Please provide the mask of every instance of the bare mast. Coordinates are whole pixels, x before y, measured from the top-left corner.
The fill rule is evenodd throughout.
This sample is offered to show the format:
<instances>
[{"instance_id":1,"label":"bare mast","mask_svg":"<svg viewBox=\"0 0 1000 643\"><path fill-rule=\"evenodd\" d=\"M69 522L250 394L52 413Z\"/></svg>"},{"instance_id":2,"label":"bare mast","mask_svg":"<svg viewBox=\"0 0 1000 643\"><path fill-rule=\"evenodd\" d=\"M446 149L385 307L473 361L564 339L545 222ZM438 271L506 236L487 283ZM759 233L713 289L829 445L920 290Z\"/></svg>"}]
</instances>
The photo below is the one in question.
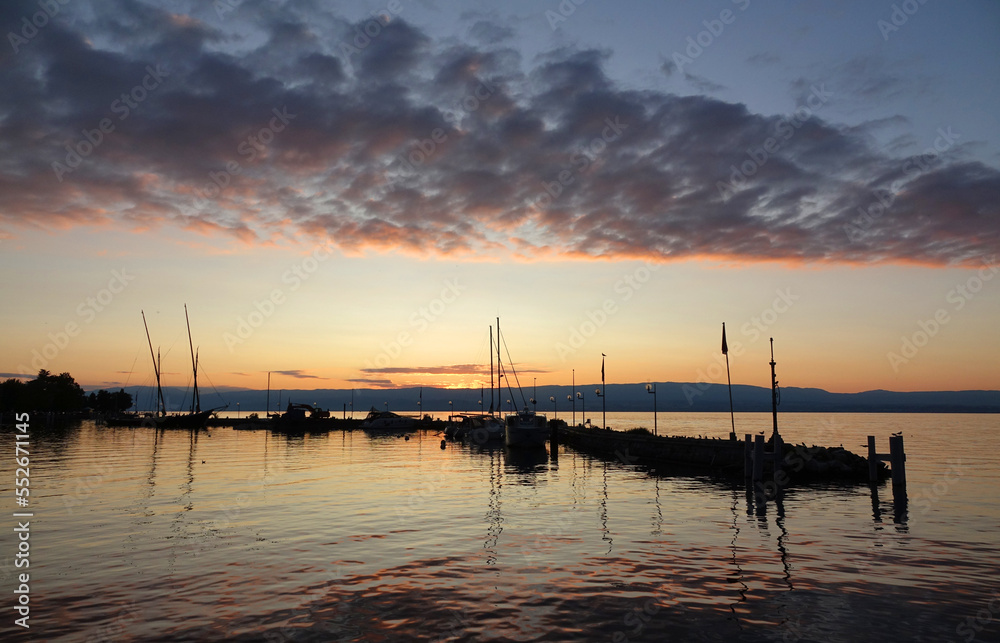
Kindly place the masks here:
<instances>
[{"instance_id":1,"label":"bare mast","mask_svg":"<svg viewBox=\"0 0 1000 643\"><path fill-rule=\"evenodd\" d=\"M493 359L493 340L492 325L488 328L490 328L490 346L489 351L491 363L491 403L489 411L490 415L494 415L494 375L493 366L494 368Z\"/></svg>"},{"instance_id":2,"label":"bare mast","mask_svg":"<svg viewBox=\"0 0 1000 643\"><path fill-rule=\"evenodd\" d=\"M166 415L165 405L162 392L159 363L156 355L154 354L148 329L148 325L143 311L141 311L148 342L151 353L151 358L153 362L155 377L156 375L158 402L157 415Z\"/></svg>"},{"instance_id":3,"label":"bare mast","mask_svg":"<svg viewBox=\"0 0 1000 643\"><path fill-rule=\"evenodd\" d=\"M200 397L197 382L197 372L198 366L193 344L190 328L190 324L186 304L184 304L186 322L189 339L189 345L191 353L193 372L193 388L192 413L197 413L201 411L200 406Z\"/></svg>"},{"instance_id":4,"label":"bare mast","mask_svg":"<svg viewBox=\"0 0 1000 643\"><path fill-rule=\"evenodd\" d=\"M497 369L498 377L497 381L498 407L500 407L500 415L502 415L502 389L500 379L502 376L500 375L502 364L501 351L500 346L501 342L499 317L497 317L497 339L496 343L497 347Z\"/></svg>"}]
</instances>

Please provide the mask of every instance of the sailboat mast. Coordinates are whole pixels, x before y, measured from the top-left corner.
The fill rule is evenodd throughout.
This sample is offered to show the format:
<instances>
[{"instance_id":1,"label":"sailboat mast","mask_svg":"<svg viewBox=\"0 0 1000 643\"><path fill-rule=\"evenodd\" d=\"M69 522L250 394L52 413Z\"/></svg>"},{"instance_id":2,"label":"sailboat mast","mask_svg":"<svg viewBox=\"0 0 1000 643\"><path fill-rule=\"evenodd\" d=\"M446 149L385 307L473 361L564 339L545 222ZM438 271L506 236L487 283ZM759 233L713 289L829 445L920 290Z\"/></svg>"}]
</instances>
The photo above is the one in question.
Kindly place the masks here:
<instances>
[{"instance_id":1,"label":"sailboat mast","mask_svg":"<svg viewBox=\"0 0 1000 643\"><path fill-rule=\"evenodd\" d=\"M268 372L267 384L267 388L266 409L265 418L271 417L270 416L269 396L270 392L270 377L272 373Z\"/></svg>"},{"instance_id":2,"label":"sailboat mast","mask_svg":"<svg viewBox=\"0 0 1000 643\"><path fill-rule=\"evenodd\" d=\"M192 413L200 412L200 400L197 382L197 365L190 328L187 306L184 304L186 322L189 339L189 345L191 353L193 372L193 388L192 409Z\"/></svg>"},{"instance_id":3,"label":"sailboat mast","mask_svg":"<svg viewBox=\"0 0 1000 643\"><path fill-rule=\"evenodd\" d=\"M498 372L497 389L498 398L497 400L498 406L502 411L502 391L500 379L500 374L502 362L501 355L501 351L500 347L501 343L500 326L499 317L497 317L497 337L496 341L497 349L497 374Z\"/></svg>"},{"instance_id":4,"label":"sailboat mast","mask_svg":"<svg viewBox=\"0 0 1000 643\"><path fill-rule=\"evenodd\" d=\"M159 348L157 350L156 366L158 395L160 404L160 409L158 414L165 417L166 413L165 402L163 397L162 388L160 384L161 359L159 349Z\"/></svg>"},{"instance_id":5,"label":"sailboat mast","mask_svg":"<svg viewBox=\"0 0 1000 643\"><path fill-rule=\"evenodd\" d=\"M771 352L771 360L769 363L771 369L772 387L772 406L773 428L772 439L779 436L778 429L777 407L779 402L778 399L778 383L775 370L776 363L774 359L773 346L773 338L770 338Z\"/></svg>"},{"instance_id":6,"label":"sailboat mast","mask_svg":"<svg viewBox=\"0 0 1000 643\"><path fill-rule=\"evenodd\" d=\"M493 338L492 325L489 327L490 331L490 346L489 350L491 363L491 397L490 414L492 415L494 412L494 373L493 366L494 368L493 357Z\"/></svg>"},{"instance_id":7,"label":"sailboat mast","mask_svg":"<svg viewBox=\"0 0 1000 643\"><path fill-rule=\"evenodd\" d=\"M150 350L153 363L155 376L157 381L157 386L158 404L157 415L160 415L162 410L162 414L165 415L165 405L163 399L160 376L160 370L157 355L155 355L153 350L144 311L141 311L148 343Z\"/></svg>"}]
</instances>

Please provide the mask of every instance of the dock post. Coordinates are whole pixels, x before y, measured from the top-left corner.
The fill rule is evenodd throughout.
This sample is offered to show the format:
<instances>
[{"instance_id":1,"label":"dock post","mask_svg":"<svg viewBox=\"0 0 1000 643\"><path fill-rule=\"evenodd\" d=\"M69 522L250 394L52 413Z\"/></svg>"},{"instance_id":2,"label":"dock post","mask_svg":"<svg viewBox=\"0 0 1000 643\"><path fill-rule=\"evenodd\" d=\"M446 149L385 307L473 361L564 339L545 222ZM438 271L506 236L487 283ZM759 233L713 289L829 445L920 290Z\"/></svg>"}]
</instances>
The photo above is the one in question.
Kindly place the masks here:
<instances>
[{"instance_id":1,"label":"dock post","mask_svg":"<svg viewBox=\"0 0 1000 643\"><path fill-rule=\"evenodd\" d=\"M751 434L745 434L744 439L744 473L745 479L751 479L753 472L753 456Z\"/></svg>"},{"instance_id":2,"label":"dock post","mask_svg":"<svg viewBox=\"0 0 1000 643\"><path fill-rule=\"evenodd\" d=\"M897 488L904 491L906 486L905 471L905 455L903 445L903 437L900 435L890 437L890 459L891 473L894 490Z\"/></svg>"},{"instance_id":3,"label":"dock post","mask_svg":"<svg viewBox=\"0 0 1000 643\"><path fill-rule=\"evenodd\" d=\"M878 468L879 458L876 449L875 436L868 436L868 461L870 482L878 482Z\"/></svg>"},{"instance_id":4,"label":"dock post","mask_svg":"<svg viewBox=\"0 0 1000 643\"><path fill-rule=\"evenodd\" d=\"M753 481L756 482L763 480L763 476L765 456L765 444L763 434L755 436L753 460Z\"/></svg>"}]
</instances>

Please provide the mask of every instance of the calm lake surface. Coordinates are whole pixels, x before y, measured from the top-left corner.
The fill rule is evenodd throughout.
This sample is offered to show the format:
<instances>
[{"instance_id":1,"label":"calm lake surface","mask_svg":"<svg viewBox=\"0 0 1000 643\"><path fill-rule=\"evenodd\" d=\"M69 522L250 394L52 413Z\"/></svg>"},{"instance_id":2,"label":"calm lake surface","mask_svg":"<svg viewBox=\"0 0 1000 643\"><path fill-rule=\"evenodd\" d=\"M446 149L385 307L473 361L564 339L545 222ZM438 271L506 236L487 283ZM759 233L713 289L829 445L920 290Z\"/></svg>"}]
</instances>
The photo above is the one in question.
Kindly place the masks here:
<instances>
[{"instance_id":1,"label":"calm lake surface","mask_svg":"<svg viewBox=\"0 0 1000 643\"><path fill-rule=\"evenodd\" d=\"M0 487L7 509L0 538L0 575L4 599L0 632L27 640L448 641L1000 641L1000 417L993 415L871 414L783 414L780 420L786 442L839 445L863 455L866 434L876 434L880 450L888 451L888 435L902 430L907 450L908 504L895 507L889 483L878 486L876 499L867 485L796 487L759 512L749 503L741 482L647 471L619 461L606 462L561 445L555 453L523 453L451 443L442 448L436 432L378 436L358 430L300 437L219 428L199 433L108 428L88 422L62 429L31 429L30 631L15 626L15 571L14 430L6 427L0 439ZM729 414L658 414L660 433L727 436ZM652 413L608 413L611 427L653 426ZM769 414L737 414L739 435L770 429Z\"/></svg>"}]
</instances>

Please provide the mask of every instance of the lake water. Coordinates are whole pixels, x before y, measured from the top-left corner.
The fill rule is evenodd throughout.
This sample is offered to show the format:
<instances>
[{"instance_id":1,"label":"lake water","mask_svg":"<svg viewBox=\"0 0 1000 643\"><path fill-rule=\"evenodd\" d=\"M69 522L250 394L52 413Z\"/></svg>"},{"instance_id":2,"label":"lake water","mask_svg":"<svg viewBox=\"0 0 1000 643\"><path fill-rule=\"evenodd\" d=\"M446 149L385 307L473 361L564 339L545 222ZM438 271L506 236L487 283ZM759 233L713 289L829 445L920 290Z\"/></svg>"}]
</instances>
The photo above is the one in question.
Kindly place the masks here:
<instances>
[{"instance_id":1,"label":"lake water","mask_svg":"<svg viewBox=\"0 0 1000 643\"><path fill-rule=\"evenodd\" d=\"M32 428L30 435L30 631L17 627L14 517L14 430L5 427L0 445L0 489L7 509L0 534L1 632L28 640L447 641L1000 641L1000 481L998 415L862 414L785 414L780 417L785 441L839 445L863 455L866 435L874 434L885 452L891 432L903 431L907 447L908 505L894 507L890 484L879 485L876 500L867 485L797 487L759 511L749 504L741 482L648 472L619 461L605 462L561 445L555 453L521 453L449 443L443 449L435 432L379 437L358 431L299 437L221 428L199 433L107 428L88 422L63 429ZM728 414L658 414L660 433L727 436ZM614 413L607 420L614 427L653 426L652 414ZM768 414L738 414L738 434L770 429Z\"/></svg>"}]
</instances>

